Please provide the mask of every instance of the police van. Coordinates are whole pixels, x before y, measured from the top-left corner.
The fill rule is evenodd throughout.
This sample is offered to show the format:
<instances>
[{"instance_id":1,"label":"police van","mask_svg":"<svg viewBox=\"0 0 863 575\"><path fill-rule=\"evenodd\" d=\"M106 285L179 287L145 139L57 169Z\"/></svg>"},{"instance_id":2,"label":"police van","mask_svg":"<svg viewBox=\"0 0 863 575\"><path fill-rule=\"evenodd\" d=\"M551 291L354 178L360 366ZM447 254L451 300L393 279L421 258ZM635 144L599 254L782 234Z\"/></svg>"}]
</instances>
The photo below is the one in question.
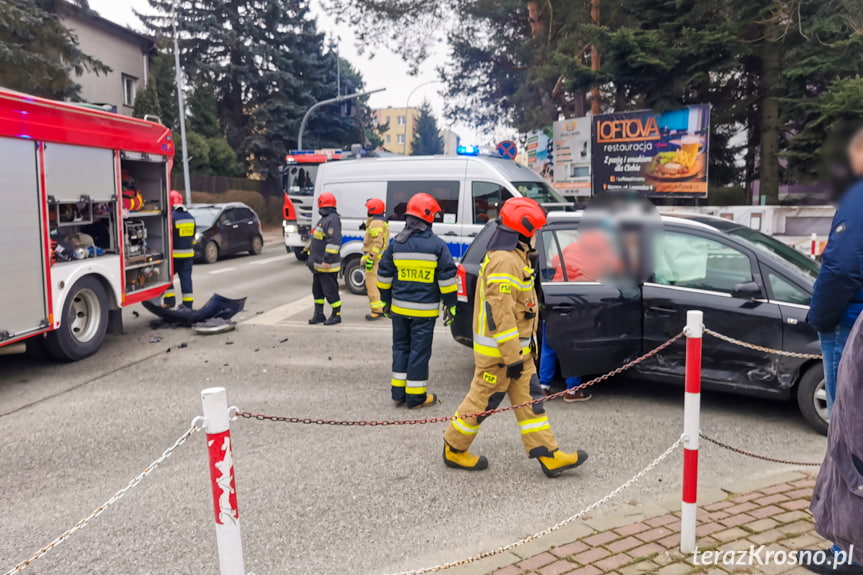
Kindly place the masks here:
<instances>
[{"instance_id":1,"label":"police van","mask_svg":"<svg viewBox=\"0 0 863 575\"><path fill-rule=\"evenodd\" d=\"M368 199L377 198L385 200L391 236L402 230L408 200L417 193L427 193L436 198L443 210L437 217L432 230L446 242L454 258L459 260L486 223L496 218L501 204L510 197L530 197L549 210L565 210L571 205L537 174L513 161L493 156L481 155L475 147L460 147L458 156L417 156L356 159L324 164L320 166L315 188L315 202L322 193L329 192L336 196L338 211L342 219L342 271L347 287L355 294L364 293L364 270L360 265L365 224L367 217L365 204ZM313 227L320 217L316 211L313 218Z\"/></svg>"}]
</instances>

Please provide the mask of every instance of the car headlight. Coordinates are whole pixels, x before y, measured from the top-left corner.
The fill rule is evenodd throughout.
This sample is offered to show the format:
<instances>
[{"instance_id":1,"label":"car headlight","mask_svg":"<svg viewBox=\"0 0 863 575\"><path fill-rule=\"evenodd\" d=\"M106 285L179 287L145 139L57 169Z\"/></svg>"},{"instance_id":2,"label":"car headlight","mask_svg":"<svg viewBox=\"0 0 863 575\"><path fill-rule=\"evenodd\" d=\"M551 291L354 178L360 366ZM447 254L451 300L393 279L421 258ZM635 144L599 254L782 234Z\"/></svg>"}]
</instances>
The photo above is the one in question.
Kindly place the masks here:
<instances>
[{"instance_id":1,"label":"car headlight","mask_svg":"<svg viewBox=\"0 0 863 575\"><path fill-rule=\"evenodd\" d=\"M298 231L298 227L296 225L292 224L284 224L283 226L285 234L286 233L295 233Z\"/></svg>"},{"instance_id":2,"label":"car headlight","mask_svg":"<svg viewBox=\"0 0 863 575\"><path fill-rule=\"evenodd\" d=\"M201 240L203 236L204 235L200 232L197 232L194 237L194 244L198 244Z\"/></svg>"}]
</instances>

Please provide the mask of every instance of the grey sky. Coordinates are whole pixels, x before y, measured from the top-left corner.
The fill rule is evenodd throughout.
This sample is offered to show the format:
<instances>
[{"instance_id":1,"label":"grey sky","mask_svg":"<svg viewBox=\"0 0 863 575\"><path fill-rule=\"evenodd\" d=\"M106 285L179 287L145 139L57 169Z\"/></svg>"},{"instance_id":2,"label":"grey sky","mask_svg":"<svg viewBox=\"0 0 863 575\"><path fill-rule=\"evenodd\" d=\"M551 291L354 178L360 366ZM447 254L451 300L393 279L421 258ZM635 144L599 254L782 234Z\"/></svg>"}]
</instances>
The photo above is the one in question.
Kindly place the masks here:
<instances>
[{"instance_id":1,"label":"grey sky","mask_svg":"<svg viewBox=\"0 0 863 575\"><path fill-rule=\"evenodd\" d=\"M422 65L417 76L408 76L408 67L397 55L385 48L379 48L373 58L367 52L362 56L357 55L355 47L355 37L347 25L339 25L322 10L320 0L311 0L312 10L317 17L319 29L331 37L339 37L341 56L351 62L363 75L366 85L370 89L385 87L386 91L372 96L370 102L373 107L404 107L410 92L419 85L437 79L435 68L443 63L446 56L444 45ZM89 0L90 6L105 18L136 29L141 29L141 25L133 12L133 8L145 12L150 9L147 0ZM477 134L472 130L460 125L452 126L442 118L443 100L440 94L443 85L433 83L418 88L409 101L412 106L419 105L425 97L432 103L442 128L450 127L460 135L466 144L477 140ZM481 138L480 144L489 144Z\"/></svg>"}]
</instances>

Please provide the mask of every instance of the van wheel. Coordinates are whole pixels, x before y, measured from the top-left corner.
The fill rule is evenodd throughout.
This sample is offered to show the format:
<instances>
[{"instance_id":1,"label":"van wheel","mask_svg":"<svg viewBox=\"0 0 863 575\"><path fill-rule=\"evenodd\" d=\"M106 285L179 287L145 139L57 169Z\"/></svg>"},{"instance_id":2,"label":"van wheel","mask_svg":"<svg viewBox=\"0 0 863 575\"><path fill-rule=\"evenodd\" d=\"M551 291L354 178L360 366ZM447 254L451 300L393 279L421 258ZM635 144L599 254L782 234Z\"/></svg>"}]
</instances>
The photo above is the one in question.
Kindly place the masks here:
<instances>
[{"instance_id":1,"label":"van wheel","mask_svg":"<svg viewBox=\"0 0 863 575\"><path fill-rule=\"evenodd\" d=\"M45 346L48 353L53 359L60 361L76 361L94 354L100 347L107 331L108 321L108 297L102 284L93 276L85 276L76 282L70 290L63 307L60 328L48 333L45 339Z\"/></svg>"},{"instance_id":2,"label":"van wheel","mask_svg":"<svg viewBox=\"0 0 863 575\"><path fill-rule=\"evenodd\" d=\"M208 264L212 264L217 262L219 257L219 248L215 241L209 241L206 245L204 251L204 261Z\"/></svg>"},{"instance_id":3,"label":"van wheel","mask_svg":"<svg viewBox=\"0 0 863 575\"><path fill-rule=\"evenodd\" d=\"M304 262L308 260L309 255L307 251L306 252L304 247L294 247L292 248L288 248L288 250L293 252L297 260Z\"/></svg>"},{"instance_id":4,"label":"van wheel","mask_svg":"<svg viewBox=\"0 0 863 575\"><path fill-rule=\"evenodd\" d=\"M258 255L262 252L263 246L263 239L257 235L252 238L251 247L249 251L250 255Z\"/></svg>"},{"instance_id":5,"label":"van wheel","mask_svg":"<svg viewBox=\"0 0 863 575\"><path fill-rule=\"evenodd\" d=\"M827 400L825 380L823 370L823 364L820 362L808 368L801 378L797 390L797 399L799 408L806 421L819 433L826 435L828 430Z\"/></svg>"},{"instance_id":6,"label":"van wheel","mask_svg":"<svg viewBox=\"0 0 863 575\"><path fill-rule=\"evenodd\" d=\"M365 269L360 264L360 258L356 256L350 259L344 266L344 273L345 283L351 293L358 295L364 295L367 293L365 287Z\"/></svg>"}]
</instances>

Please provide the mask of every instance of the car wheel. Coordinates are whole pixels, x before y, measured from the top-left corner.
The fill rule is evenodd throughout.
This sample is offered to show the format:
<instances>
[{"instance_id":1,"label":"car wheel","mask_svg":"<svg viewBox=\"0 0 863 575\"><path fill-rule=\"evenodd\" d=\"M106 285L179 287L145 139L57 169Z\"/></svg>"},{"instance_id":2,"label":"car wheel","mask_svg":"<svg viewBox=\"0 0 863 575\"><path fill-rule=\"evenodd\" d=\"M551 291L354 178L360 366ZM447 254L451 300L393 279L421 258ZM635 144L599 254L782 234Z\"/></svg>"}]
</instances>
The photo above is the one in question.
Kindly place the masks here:
<instances>
[{"instance_id":1,"label":"car wheel","mask_svg":"<svg viewBox=\"0 0 863 575\"><path fill-rule=\"evenodd\" d=\"M362 295L366 294L365 283L365 269L361 266L359 257L352 257L344 266L344 273L345 283L351 293L358 295Z\"/></svg>"},{"instance_id":2,"label":"car wheel","mask_svg":"<svg viewBox=\"0 0 863 575\"><path fill-rule=\"evenodd\" d=\"M820 433L826 435L828 428L827 399L825 381L823 371L823 366L820 362L808 369L801 378L797 390L797 399L799 408L803 416L810 425Z\"/></svg>"},{"instance_id":3,"label":"car wheel","mask_svg":"<svg viewBox=\"0 0 863 575\"><path fill-rule=\"evenodd\" d=\"M209 241L206 245L204 251L204 261L208 264L212 264L217 262L219 257L219 248L215 241Z\"/></svg>"},{"instance_id":4,"label":"car wheel","mask_svg":"<svg viewBox=\"0 0 863 575\"><path fill-rule=\"evenodd\" d=\"M251 247L249 251L250 255L259 255L262 251L263 245L263 241L261 237L257 235L252 238Z\"/></svg>"},{"instance_id":5,"label":"car wheel","mask_svg":"<svg viewBox=\"0 0 863 575\"><path fill-rule=\"evenodd\" d=\"M95 277L85 276L76 282L71 289L64 304L61 319L61 324L58 329L48 333L45 339L45 348L52 358L59 361L76 361L94 354L102 344L108 325L108 297L102 284Z\"/></svg>"},{"instance_id":6,"label":"car wheel","mask_svg":"<svg viewBox=\"0 0 863 575\"><path fill-rule=\"evenodd\" d=\"M306 251L304 247L294 247L292 248L288 248L288 250L293 252L297 260L304 262L308 260L309 255L307 251Z\"/></svg>"}]
</instances>

